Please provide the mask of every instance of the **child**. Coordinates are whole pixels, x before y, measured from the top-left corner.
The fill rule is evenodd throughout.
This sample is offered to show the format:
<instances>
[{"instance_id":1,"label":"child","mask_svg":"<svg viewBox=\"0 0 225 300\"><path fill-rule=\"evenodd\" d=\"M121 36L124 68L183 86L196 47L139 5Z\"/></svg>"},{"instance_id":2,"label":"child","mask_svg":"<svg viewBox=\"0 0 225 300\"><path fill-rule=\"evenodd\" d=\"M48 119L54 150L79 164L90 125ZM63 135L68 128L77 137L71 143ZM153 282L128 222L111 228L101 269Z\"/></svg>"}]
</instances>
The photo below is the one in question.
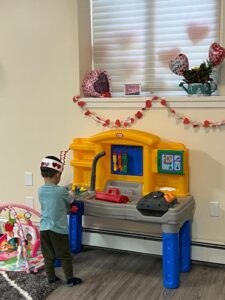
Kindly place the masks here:
<instances>
[{"instance_id":1,"label":"child","mask_svg":"<svg viewBox=\"0 0 225 300\"><path fill-rule=\"evenodd\" d=\"M47 156L42 160L40 170L45 183L43 186L39 187L38 196L41 208L40 236L42 253L44 257L45 267L49 282L51 284L60 280L55 274L54 263L56 257L60 258L62 266L68 286L73 286L82 282L80 278L73 277L73 273L72 256L70 250L68 231L67 211L70 209L70 203L72 202L72 198L66 188L58 186L63 169L63 162L56 157L52 156Z\"/></svg>"}]
</instances>

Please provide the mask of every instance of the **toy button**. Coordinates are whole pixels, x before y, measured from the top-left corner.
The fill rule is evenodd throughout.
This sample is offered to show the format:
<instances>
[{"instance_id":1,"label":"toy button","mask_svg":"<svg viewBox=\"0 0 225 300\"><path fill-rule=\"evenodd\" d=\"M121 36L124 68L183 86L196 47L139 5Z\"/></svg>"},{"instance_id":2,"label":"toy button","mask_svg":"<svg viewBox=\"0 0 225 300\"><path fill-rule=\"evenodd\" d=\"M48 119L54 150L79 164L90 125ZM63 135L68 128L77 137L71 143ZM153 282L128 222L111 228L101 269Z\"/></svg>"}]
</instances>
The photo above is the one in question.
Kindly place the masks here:
<instances>
[{"instance_id":1,"label":"toy button","mask_svg":"<svg viewBox=\"0 0 225 300\"><path fill-rule=\"evenodd\" d=\"M76 205L72 205L71 209L71 213L77 213L78 211L78 207Z\"/></svg>"},{"instance_id":2,"label":"toy button","mask_svg":"<svg viewBox=\"0 0 225 300\"><path fill-rule=\"evenodd\" d=\"M176 201L176 199L175 195L169 192L167 192L166 194L165 192L164 198L167 202L172 203L175 199Z\"/></svg>"}]
</instances>

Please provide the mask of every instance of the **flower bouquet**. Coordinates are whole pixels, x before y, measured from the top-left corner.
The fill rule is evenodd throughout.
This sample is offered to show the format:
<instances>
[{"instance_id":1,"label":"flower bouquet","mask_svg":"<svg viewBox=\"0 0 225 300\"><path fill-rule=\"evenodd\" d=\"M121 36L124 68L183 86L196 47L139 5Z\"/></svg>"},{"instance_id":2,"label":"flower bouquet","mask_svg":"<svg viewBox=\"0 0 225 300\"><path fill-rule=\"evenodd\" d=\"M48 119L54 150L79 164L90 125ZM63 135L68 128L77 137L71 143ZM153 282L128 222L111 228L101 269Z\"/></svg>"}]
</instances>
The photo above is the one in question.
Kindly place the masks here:
<instances>
[{"instance_id":1,"label":"flower bouquet","mask_svg":"<svg viewBox=\"0 0 225 300\"><path fill-rule=\"evenodd\" d=\"M187 56L184 54L180 54L173 60L171 60L169 66L172 72L179 76L183 76L183 81L178 85L186 91L189 96L198 95L198 96L205 95L209 96L217 89L217 85L214 81L213 76L215 67L222 63L225 57L225 49L218 44L213 42L209 49L209 59L202 63L198 67L194 67L189 70L189 62Z\"/></svg>"}]
</instances>

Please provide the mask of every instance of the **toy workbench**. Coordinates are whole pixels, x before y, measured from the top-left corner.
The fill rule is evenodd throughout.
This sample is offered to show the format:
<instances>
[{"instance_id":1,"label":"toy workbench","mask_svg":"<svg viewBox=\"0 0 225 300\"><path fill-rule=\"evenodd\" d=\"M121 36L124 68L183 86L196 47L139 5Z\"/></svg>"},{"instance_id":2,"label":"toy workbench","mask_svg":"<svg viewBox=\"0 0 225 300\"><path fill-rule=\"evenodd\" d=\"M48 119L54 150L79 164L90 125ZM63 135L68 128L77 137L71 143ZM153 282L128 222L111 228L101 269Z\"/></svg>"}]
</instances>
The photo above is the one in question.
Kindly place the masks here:
<instances>
[{"instance_id":1,"label":"toy workbench","mask_svg":"<svg viewBox=\"0 0 225 300\"><path fill-rule=\"evenodd\" d=\"M177 288L179 284L179 271L188 272L190 268L190 256L191 224L194 208L194 198L189 194L188 187L189 170L188 163L188 151L183 144L160 140L158 136L137 130L125 129L107 131L87 138L75 138L70 146L73 151L73 158L71 162L74 171L73 182L73 187L75 191L81 187L86 187L87 191L78 195L76 199L84 204L84 215L111 218L157 224L161 228L163 240L163 282L165 288Z\"/></svg>"}]
</instances>

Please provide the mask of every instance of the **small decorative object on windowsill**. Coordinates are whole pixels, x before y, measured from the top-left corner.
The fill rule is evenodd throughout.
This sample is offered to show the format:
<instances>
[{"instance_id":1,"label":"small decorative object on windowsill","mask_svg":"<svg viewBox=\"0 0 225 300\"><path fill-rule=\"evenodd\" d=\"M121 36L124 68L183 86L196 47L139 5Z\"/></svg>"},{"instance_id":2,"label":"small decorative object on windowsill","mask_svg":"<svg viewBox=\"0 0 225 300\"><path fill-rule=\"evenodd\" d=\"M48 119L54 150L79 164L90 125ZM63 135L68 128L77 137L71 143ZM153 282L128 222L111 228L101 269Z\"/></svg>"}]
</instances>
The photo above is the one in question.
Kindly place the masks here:
<instances>
[{"instance_id":1,"label":"small decorative object on windowsill","mask_svg":"<svg viewBox=\"0 0 225 300\"><path fill-rule=\"evenodd\" d=\"M83 93L85 97L96 97L98 98L111 97L111 79L107 71L105 70L97 69L99 70L93 70L88 73L85 78L82 85Z\"/></svg>"},{"instance_id":2,"label":"small decorative object on windowsill","mask_svg":"<svg viewBox=\"0 0 225 300\"><path fill-rule=\"evenodd\" d=\"M209 49L209 59L204 62L200 64L200 66L189 69L189 62L187 56L184 54L179 54L175 59L170 61L169 66L172 72L179 76L183 76L183 81L178 85L181 87L187 92L188 96L210 96L214 92L215 92L217 88L217 84L213 81L213 75L215 71L215 67L222 63L225 57L225 49L218 44L213 42Z\"/></svg>"},{"instance_id":3,"label":"small decorative object on windowsill","mask_svg":"<svg viewBox=\"0 0 225 300\"><path fill-rule=\"evenodd\" d=\"M202 63L199 67L195 67L189 70L185 70L183 73L183 81L178 85L181 87L186 91L189 96L197 95L198 96L209 96L214 92L215 92L217 88L217 84L214 82L212 77L214 72L214 66L207 60L207 61Z\"/></svg>"},{"instance_id":4,"label":"small decorative object on windowsill","mask_svg":"<svg viewBox=\"0 0 225 300\"><path fill-rule=\"evenodd\" d=\"M139 83L125 83L124 86L124 96L140 96L141 94L141 84Z\"/></svg>"}]
</instances>

